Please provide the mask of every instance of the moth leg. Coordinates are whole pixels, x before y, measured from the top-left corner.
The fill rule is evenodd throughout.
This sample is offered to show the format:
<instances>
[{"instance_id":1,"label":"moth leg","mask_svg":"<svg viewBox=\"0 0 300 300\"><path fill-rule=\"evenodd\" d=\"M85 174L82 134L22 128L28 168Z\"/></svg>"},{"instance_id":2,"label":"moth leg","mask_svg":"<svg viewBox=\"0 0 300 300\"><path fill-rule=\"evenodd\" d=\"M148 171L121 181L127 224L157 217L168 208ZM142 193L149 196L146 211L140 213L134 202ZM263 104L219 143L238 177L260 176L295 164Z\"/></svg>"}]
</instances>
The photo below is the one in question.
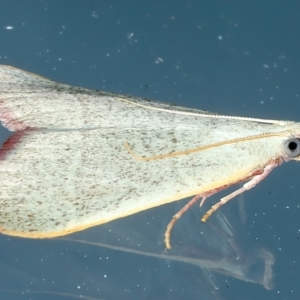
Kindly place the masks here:
<instances>
[{"instance_id":1,"label":"moth leg","mask_svg":"<svg viewBox=\"0 0 300 300\"><path fill-rule=\"evenodd\" d=\"M206 222L209 217L219 208L226 203L238 195L254 187L261 181L265 178L266 178L269 173L279 164L274 162L265 167L262 173L258 175L255 175L251 180L247 182L239 189L230 194L225 197L221 198L221 200L210 208L204 215L201 220L202 222Z\"/></svg>"},{"instance_id":2,"label":"moth leg","mask_svg":"<svg viewBox=\"0 0 300 300\"><path fill-rule=\"evenodd\" d=\"M165 239L164 241L167 249L171 248L170 240L171 232L175 224L180 217L193 205L202 197L201 201L200 206L202 206L206 199L222 190L226 189L229 185L225 185L218 188L205 193L194 196L191 201L190 201L179 211L172 217L172 219L167 226L165 234Z\"/></svg>"},{"instance_id":3,"label":"moth leg","mask_svg":"<svg viewBox=\"0 0 300 300\"><path fill-rule=\"evenodd\" d=\"M200 202L200 205L198 206L202 207L208 197L208 196L204 197L203 197Z\"/></svg>"},{"instance_id":4,"label":"moth leg","mask_svg":"<svg viewBox=\"0 0 300 300\"><path fill-rule=\"evenodd\" d=\"M167 226L165 233L165 240L164 238L165 245L167 249L171 249L170 238L171 232L175 224L180 217L193 205L197 202L202 195L201 194L193 197L191 201L190 201L181 209L172 217L172 219ZM204 199L207 197L205 196L202 198Z\"/></svg>"}]
</instances>

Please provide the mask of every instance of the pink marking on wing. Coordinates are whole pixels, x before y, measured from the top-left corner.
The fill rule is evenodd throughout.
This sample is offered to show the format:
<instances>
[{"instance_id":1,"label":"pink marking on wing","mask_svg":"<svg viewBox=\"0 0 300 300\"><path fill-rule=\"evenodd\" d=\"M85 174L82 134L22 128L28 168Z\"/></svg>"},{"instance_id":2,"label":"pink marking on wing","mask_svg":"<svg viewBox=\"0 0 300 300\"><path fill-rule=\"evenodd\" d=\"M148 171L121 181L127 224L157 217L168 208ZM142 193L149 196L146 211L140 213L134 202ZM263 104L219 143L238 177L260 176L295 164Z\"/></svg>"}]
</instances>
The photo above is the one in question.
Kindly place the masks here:
<instances>
[{"instance_id":1,"label":"pink marking on wing","mask_svg":"<svg viewBox=\"0 0 300 300\"><path fill-rule=\"evenodd\" d=\"M3 160L5 160L6 156L8 155L10 150L18 148L17 147L17 145L25 135L27 135L33 129L29 128L27 129L13 133L2 145L1 149L0 150L0 161Z\"/></svg>"},{"instance_id":2,"label":"pink marking on wing","mask_svg":"<svg viewBox=\"0 0 300 300\"><path fill-rule=\"evenodd\" d=\"M2 125L8 129L8 130L13 131L23 130L27 128L28 126L24 124L24 122L20 120L19 119L19 118L15 116L14 112L7 108L6 103L5 105L5 100L1 99L0 100L0 118Z\"/></svg>"}]
</instances>

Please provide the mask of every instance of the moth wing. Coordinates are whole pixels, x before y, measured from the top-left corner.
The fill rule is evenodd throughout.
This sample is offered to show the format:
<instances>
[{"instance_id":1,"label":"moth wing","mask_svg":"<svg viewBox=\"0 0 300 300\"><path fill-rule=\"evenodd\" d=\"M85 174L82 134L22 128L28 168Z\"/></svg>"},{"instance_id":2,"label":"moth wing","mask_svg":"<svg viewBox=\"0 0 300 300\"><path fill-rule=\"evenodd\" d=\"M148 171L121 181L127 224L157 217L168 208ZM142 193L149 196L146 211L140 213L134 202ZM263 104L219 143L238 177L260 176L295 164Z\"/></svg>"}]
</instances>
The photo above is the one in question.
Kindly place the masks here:
<instances>
[{"instance_id":1,"label":"moth wing","mask_svg":"<svg viewBox=\"0 0 300 300\"><path fill-rule=\"evenodd\" d=\"M125 148L124 141L131 141L136 150L146 151L146 155L150 155L156 151L172 151L184 147L194 139L190 135L185 144L177 143L170 131L172 124L158 113L156 118L145 110L125 101L123 97L74 87L57 83L33 74L7 66L0 66L0 120L5 127L14 132L10 138L4 143L0 152L1 203L0 218L0 231L8 234L27 237L49 237L62 235L96 225L152 207L174 199L179 190L174 191L174 186L163 178L164 173L160 174L158 179L157 168L163 163L155 161L149 166L136 161ZM158 180L163 184L162 189L153 190ZM180 180L180 174L173 173L171 180ZM149 143L139 142L143 138L149 138ZM165 167L172 173L169 161ZM153 135L157 137L156 142L151 142ZM167 147L168 140L172 139L173 143ZM130 116L130 112L137 113L136 117ZM185 124L181 131L186 131Z\"/></svg>"},{"instance_id":2,"label":"moth wing","mask_svg":"<svg viewBox=\"0 0 300 300\"><path fill-rule=\"evenodd\" d=\"M55 129L64 128L73 129L102 126L101 127L114 126L112 122L115 112L119 113L123 109L127 109L130 105L134 111L140 108L132 104L136 103L155 108L170 109L180 112L190 112L208 114L210 113L205 111L181 107L173 105L115 94L81 88L55 82L38 75L15 68L10 66L0 65L0 119L3 125L11 131L22 130L28 127ZM105 119L107 113L113 113L108 123ZM131 127L138 124L127 123L122 125ZM147 119L141 124L149 124ZM117 121L116 125L120 123L116 115Z\"/></svg>"}]
</instances>

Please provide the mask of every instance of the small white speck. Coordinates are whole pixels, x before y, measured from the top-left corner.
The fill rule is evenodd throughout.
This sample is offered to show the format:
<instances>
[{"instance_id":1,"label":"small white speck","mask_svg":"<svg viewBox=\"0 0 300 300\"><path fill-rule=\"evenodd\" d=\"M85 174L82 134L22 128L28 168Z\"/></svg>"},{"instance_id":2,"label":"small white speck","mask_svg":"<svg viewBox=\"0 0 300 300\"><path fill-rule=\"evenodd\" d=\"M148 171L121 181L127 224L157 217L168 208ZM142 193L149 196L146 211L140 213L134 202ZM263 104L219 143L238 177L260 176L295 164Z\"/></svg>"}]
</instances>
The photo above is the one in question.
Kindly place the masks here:
<instances>
[{"instance_id":1,"label":"small white speck","mask_svg":"<svg viewBox=\"0 0 300 300\"><path fill-rule=\"evenodd\" d=\"M163 62L163 59L159 57L155 60L155 64L156 62L158 64Z\"/></svg>"},{"instance_id":2,"label":"small white speck","mask_svg":"<svg viewBox=\"0 0 300 300\"><path fill-rule=\"evenodd\" d=\"M11 26L6 26L5 29L10 30L11 30L15 27Z\"/></svg>"},{"instance_id":3,"label":"small white speck","mask_svg":"<svg viewBox=\"0 0 300 300\"><path fill-rule=\"evenodd\" d=\"M107 275L104 275L104 278L107 278Z\"/></svg>"},{"instance_id":4,"label":"small white speck","mask_svg":"<svg viewBox=\"0 0 300 300\"><path fill-rule=\"evenodd\" d=\"M218 36L219 41L220 40L223 40L223 36Z\"/></svg>"},{"instance_id":5,"label":"small white speck","mask_svg":"<svg viewBox=\"0 0 300 300\"><path fill-rule=\"evenodd\" d=\"M134 36L134 33L132 32L128 34L127 33L127 38L130 39Z\"/></svg>"},{"instance_id":6,"label":"small white speck","mask_svg":"<svg viewBox=\"0 0 300 300\"><path fill-rule=\"evenodd\" d=\"M263 67L267 69L269 68L269 65L265 64L263 64Z\"/></svg>"},{"instance_id":7,"label":"small white speck","mask_svg":"<svg viewBox=\"0 0 300 300\"><path fill-rule=\"evenodd\" d=\"M94 18L98 18L98 16L96 12L94 10L91 14L92 17Z\"/></svg>"}]
</instances>

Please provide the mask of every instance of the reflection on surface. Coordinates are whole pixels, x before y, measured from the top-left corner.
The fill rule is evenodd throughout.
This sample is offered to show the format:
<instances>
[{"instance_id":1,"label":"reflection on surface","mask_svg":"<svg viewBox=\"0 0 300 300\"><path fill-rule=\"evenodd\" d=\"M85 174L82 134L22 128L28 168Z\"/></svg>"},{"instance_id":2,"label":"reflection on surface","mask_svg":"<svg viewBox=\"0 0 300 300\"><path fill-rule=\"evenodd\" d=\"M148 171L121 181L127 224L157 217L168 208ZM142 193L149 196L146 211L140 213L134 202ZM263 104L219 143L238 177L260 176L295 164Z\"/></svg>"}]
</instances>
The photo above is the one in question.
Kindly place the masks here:
<instances>
[{"instance_id":1,"label":"reflection on surface","mask_svg":"<svg viewBox=\"0 0 300 300\"><path fill-rule=\"evenodd\" d=\"M30 240L2 236L1 245L1 272L2 276L0 298L5 299L40 299L42 294L43 299L179 299L225 300L232 295L243 295L243 291L235 291L230 289L232 277L247 282L260 284L266 289L272 289L272 267L275 259L271 253L247 240L242 226L246 218L244 212L236 202L227 209L221 210L205 224L200 223L200 217L207 207L202 210L196 206L180 219L173 230L172 249L165 251L163 240L164 229L171 217L185 202L181 202L164 206L62 238L49 240Z\"/></svg>"}]
</instances>

